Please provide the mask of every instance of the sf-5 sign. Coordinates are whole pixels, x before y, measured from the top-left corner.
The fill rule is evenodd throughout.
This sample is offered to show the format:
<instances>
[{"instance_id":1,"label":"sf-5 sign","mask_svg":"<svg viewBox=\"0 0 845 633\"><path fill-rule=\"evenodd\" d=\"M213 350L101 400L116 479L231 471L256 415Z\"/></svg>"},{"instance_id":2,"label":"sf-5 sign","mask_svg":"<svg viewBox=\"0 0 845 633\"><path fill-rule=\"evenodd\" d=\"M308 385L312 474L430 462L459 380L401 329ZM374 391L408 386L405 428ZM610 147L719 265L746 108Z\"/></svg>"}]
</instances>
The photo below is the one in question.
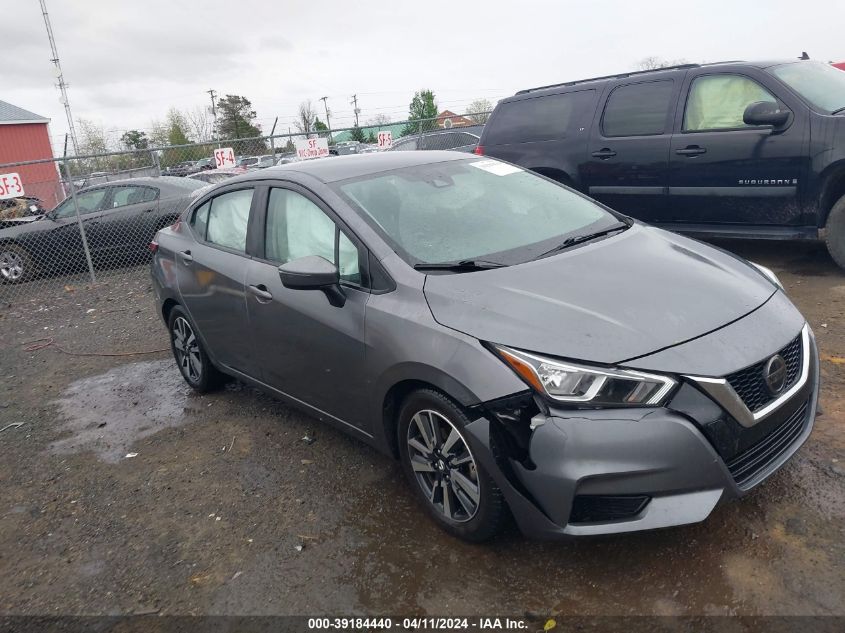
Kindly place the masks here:
<instances>
[{"instance_id":1,"label":"sf-5 sign","mask_svg":"<svg viewBox=\"0 0 845 633\"><path fill-rule=\"evenodd\" d=\"M234 167L235 165L235 156L232 148L228 147L229 148L219 148L214 150L215 168Z\"/></svg>"},{"instance_id":2,"label":"sf-5 sign","mask_svg":"<svg viewBox=\"0 0 845 633\"><path fill-rule=\"evenodd\" d=\"M385 131L379 131L377 135L377 141L379 149L385 150L392 147L392 131L389 130Z\"/></svg>"},{"instance_id":3,"label":"sf-5 sign","mask_svg":"<svg viewBox=\"0 0 845 633\"><path fill-rule=\"evenodd\" d=\"M296 139L295 144L296 154L299 159L305 159L320 158L329 156L328 142L326 138L315 138L311 139Z\"/></svg>"},{"instance_id":4,"label":"sf-5 sign","mask_svg":"<svg viewBox=\"0 0 845 633\"><path fill-rule=\"evenodd\" d=\"M0 174L0 199L6 199L24 196L24 188L21 180L19 174L15 173L10 173L6 174Z\"/></svg>"}]
</instances>

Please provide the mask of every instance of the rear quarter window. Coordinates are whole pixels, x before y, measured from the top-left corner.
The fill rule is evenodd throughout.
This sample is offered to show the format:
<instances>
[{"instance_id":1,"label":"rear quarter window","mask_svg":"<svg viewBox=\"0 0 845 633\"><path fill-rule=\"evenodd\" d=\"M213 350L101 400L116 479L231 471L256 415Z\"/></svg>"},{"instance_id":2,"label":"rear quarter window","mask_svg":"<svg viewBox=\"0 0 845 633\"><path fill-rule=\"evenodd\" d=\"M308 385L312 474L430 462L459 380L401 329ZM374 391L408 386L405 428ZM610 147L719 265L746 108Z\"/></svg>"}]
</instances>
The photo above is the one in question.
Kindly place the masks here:
<instances>
[{"instance_id":1,"label":"rear quarter window","mask_svg":"<svg viewBox=\"0 0 845 633\"><path fill-rule=\"evenodd\" d=\"M584 113L592 104L595 97L595 90L585 90L552 95L533 97L500 104L487 124L487 133L484 141L485 145L499 145L560 139L565 137L570 129L584 118Z\"/></svg>"},{"instance_id":2,"label":"rear quarter window","mask_svg":"<svg viewBox=\"0 0 845 633\"><path fill-rule=\"evenodd\" d=\"M673 80L660 80L619 86L613 89L607 101L602 119L602 134L607 137L654 135L664 134L667 126L667 117L672 104L674 85Z\"/></svg>"}]
</instances>

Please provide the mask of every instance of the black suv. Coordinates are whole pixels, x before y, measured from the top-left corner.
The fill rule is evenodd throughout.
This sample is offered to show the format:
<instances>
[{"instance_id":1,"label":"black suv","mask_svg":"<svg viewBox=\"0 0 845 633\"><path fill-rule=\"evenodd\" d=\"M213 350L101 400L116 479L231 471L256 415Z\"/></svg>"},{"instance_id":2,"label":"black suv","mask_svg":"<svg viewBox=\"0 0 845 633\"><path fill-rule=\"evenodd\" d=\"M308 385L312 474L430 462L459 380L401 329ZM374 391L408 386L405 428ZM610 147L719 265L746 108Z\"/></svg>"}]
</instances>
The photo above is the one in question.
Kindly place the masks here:
<instances>
[{"instance_id":1,"label":"black suv","mask_svg":"<svg viewBox=\"0 0 845 633\"><path fill-rule=\"evenodd\" d=\"M827 64L811 61L731 62L701 65L689 64L653 71L635 72L523 90L499 103L484 129L476 153L500 158L533 170L578 189L626 214L670 229L705 236L781 239L824 239L835 262L845 268L845 73Z\"/></svg>"}]
</instances>

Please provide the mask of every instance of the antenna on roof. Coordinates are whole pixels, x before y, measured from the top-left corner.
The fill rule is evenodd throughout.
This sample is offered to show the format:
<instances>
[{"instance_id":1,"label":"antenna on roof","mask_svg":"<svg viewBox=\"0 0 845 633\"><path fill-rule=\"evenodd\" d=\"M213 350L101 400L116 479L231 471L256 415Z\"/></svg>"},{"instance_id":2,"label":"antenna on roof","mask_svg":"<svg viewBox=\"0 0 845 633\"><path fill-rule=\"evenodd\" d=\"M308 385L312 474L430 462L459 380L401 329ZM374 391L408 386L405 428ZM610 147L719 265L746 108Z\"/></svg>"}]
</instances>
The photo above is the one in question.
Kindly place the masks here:
<instances>
[{"instance_id":1,"label":"antenna on roof","mask_svg":"<svg viewBox=\"0 0 845 633\"><path fill-rule=\"evenodd\" d=\"M799 58L801 60L809 60L810 58L807 52L805 51L804 50Z\"/></svg>"}]
</instances>

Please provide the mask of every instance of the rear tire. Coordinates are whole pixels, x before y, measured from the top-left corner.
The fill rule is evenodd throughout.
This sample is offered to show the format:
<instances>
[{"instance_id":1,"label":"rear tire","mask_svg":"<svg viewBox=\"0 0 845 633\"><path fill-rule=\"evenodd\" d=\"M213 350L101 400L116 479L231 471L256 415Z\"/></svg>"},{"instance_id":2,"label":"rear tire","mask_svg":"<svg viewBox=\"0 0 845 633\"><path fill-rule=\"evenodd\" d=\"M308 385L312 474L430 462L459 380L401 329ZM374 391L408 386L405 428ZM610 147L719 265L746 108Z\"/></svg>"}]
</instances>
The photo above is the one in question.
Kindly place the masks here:
<instances>
[{"instance_id":1,"label":"rear tire","mask_svg":"<svg viewBox=\"0 0 845 633\"><path fill-rule=\"evenodd\" d=\"M28 282L35 277L35 272L31 256L25 248L15 243L0 244L0 283L16 284Z\"/></svg>"},{"instance_id":2,"label":"rear tire","mask_svg":"<svg viewBox=\"0 0 845 633\"><path fill-rule=\"evenodd\" d=\"M397 433L402 467L416 496L436 523L450 534L471 542L486 541L500 532L506 526L509 516L502 492L474 456L467 441L465 427L470 422L461 409L442 393L429 389L420 389L409 394L400 410Z\"/></svg>"},{"instance_id":3,"label":"rear tire","mask_svg":"<svg viewBox=\"0 0 845 633\"><path fill-rule=\"evenodd\" d=\"M225 376L213 365L204 348L192 324L184 310L178 305L172 308L169 316L168 323L172 351L177 364L184 379L194 390L200 393L206 393L219 389L225 383Z\"/></svg>"},{"instance_id":4,"label":"rear tire","mask_svg":"<svg viewBox=\"0 0 845 633\"><path fill-rule=\"evenodd\" d=\"M833 206L828 216L825 228L825 243L829 253L836 264L841 268L845 269L845 196L843 196Z\"/></svg>"}]
</instances>

